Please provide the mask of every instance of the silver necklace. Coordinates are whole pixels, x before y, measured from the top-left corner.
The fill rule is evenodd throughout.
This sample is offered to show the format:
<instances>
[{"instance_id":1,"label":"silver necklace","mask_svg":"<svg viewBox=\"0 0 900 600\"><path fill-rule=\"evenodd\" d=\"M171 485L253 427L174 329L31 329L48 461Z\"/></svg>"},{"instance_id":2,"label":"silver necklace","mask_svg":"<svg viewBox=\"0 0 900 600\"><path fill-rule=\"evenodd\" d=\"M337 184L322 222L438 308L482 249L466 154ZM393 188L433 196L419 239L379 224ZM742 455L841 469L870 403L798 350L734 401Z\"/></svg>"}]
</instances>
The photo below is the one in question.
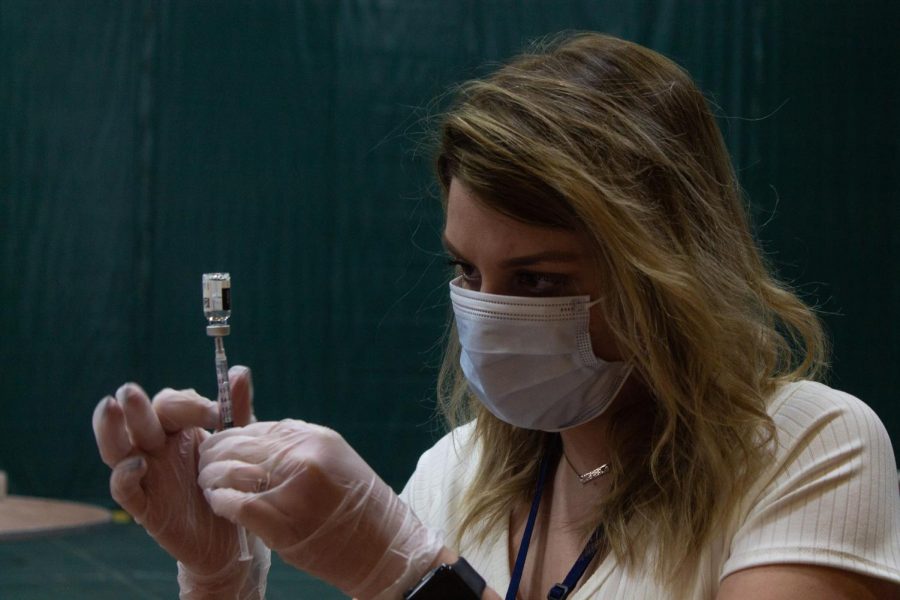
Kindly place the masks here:
<instances>
[{"instance_id":1,"label":"silver necklace","mask_svg":"<svg viewBox=\"0 0 900 600\"><path fill-rule=\"evenodd\" d=\"M610 469L609 463L605 463L591 470L584 473L579 473L569 459L567 455L563 453L566 461L575 473L582 485L586 484L608 473Z\"/></svg>"}]
</instances>

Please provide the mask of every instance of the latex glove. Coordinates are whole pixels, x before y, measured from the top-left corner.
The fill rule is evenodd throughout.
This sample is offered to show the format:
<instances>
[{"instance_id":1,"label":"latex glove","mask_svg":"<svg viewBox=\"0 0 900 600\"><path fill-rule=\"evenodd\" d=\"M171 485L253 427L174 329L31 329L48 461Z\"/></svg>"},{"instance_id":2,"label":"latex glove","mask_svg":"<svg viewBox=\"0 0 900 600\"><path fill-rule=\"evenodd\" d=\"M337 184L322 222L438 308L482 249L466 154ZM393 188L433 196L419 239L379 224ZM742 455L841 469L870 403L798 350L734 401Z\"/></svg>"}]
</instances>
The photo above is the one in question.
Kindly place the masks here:
<instances>
[{"instance_id":1,"label":"latex glove","mask_svg":"<svg viewBox=\"0 0 900 600\"><path fill-rule=\"evenodd\" d=\"M179 581L183 598L263 598L270 553L260 542L253 545L254 561L238 561L239 551L235 526L212 512L196 482L197 475L198 446L210 435L204 428L218 427L218 405L191 390L164 389L154 397L152 405L145 392L137 384L129 383L119 388L115 397L107 396L97 406L93 415L93 427L101 457L113 470L110 481L111 496L165 549L179 561ZM252 385L249 368L236 366L229 371L235 422L244 423L251 421Z\"/></svg>"},{"instance_id":2,"label":"latex glove","mask_svg":"<svg viewBox=\"0 0 900 600\"><path fill-rule=\"evenodd\" d=\"M340 435L329 429L300 421L287 420L276 423L259 423L214 434L200 446L200 483L215 513L244 525L290 564L336 586L346 594L363 599L397 599L425 574L443 547L438 535L424 526L401 499L373 471Z\"/></svg>"}]
</instances>

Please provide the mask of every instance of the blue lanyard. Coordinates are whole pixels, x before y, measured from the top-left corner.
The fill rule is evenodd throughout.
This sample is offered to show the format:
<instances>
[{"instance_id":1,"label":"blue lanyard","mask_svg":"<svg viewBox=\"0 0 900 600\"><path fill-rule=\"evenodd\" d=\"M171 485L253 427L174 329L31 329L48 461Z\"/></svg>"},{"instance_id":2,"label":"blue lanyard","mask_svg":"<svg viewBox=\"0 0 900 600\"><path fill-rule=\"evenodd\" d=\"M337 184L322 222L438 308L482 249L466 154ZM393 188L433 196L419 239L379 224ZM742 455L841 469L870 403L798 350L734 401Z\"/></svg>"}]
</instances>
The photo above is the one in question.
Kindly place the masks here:
<instances>
[{"instance_id":1,"label":"blue lanyard","mask_svg":"<svg viewBox=\"0 0 900 600\"><path fill-rule=\"evenodd\" d=\"M520 583L545 482L549 466L549 457L551 453L549 452L542 458L537 485L530 511L511 578L510 584L504 600L515 600ZM562 583L555 584L548 593L547 600L565 600L577 584L580 579L597 552L598 543L603 536L603 527L601 523L590 537L581 554L572 567Z\"/></svg>"}]
</instances>

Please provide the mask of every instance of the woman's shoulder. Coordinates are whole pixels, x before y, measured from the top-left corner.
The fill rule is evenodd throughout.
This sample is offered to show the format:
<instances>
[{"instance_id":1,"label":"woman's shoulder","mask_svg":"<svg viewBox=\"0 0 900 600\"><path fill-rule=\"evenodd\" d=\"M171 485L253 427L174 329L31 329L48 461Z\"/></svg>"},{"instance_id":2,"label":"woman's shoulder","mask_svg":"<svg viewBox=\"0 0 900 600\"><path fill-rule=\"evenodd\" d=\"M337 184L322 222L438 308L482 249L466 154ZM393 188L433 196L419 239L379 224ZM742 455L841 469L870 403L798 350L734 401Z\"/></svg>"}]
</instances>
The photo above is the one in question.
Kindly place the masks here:
<instances>
[{"instance_id":1,"label":"woman's shoulder","mask_svg":"<svg viewBox=\"0 0 900 600\"><path fill-rule=\"evenodd\" d=\"M775 424L774 456L752 490L748 493L729 545L730 555L719 577L749 567L777 563L815 564L900 581L900 501L898 497L896 467L890 440L884 425L871 408L852 395L809 380L785 384L771 398L767 408Z\"/></svg>"},{"instance_id":2,"label":"woman's shoulder","mask_svg":"<svg viewBox=\"0 0 900 600\"><path fill-rule=\"evenodd\" d=\"M871 408L857 397L818 382L802 380L785 384L778 389L768 403L768 411L776 426L778 446L783 449L792 442L816 439L823 443L835 444L854 441L864 441L890 447L888 434L881 420Z\"/></svg>"},{"instance_id":3,"label":"woman's shoulder","mask_svg":"<svg viewBox=\"0 0 900 600\"><path fill-rule=\"evenodd\" d=\"M420 518L426 521L445 520L448 514L452 514L456 506L461 500L468 485L474 476L480 455L479 447L474 438L475 421L449 431L419 457L416 469L401 493L401 497L410 505Z\"/></svg>"},{"instance_id":4,"label":"woman's shoulder","mask_svg":"<svg viewBox=\"0 0 900 600\"><path fill-rule=\"evenodd\" d=\"M808 402L812 402L819 405L828 405L843 408L856 408L861 406L866 407L865 403L851 394L831 387L823 383L809 380L798 380L781 384L773 395L769 403L770 411L786 405Z\"/></svg>"},{"instance_id":5,"label":"woman's shoulder","mask_svg":"<svg viewBox=\"0 0 900 600\"><path fill-rule=\"evenodd\" d=\"M471 421L448 432L420 456L413 477L423 478L434 483L447 479L448 473L454 473L454 479L458 478L460 471L470 471L477 463L479 455L474 438L475 421Z\"/></svg>"},{"instance_id":6,"label":"woman's shoulder","mask_svg":"<svg viewBox=\"0 0 900 600\"><path fill-rule=\"evenodd\" d=\"M842 474L858 481L873 479L892 480L896 492L896 470L893 450L888 432L877 414L859 398L821 383L809 381L797 381L785 385L776 392L769 404L768 411L775 425L774 456L768 474L775 479L768 484L797 483L791 477L801 473L819 476Z\"/></svg>"}]
</instances>

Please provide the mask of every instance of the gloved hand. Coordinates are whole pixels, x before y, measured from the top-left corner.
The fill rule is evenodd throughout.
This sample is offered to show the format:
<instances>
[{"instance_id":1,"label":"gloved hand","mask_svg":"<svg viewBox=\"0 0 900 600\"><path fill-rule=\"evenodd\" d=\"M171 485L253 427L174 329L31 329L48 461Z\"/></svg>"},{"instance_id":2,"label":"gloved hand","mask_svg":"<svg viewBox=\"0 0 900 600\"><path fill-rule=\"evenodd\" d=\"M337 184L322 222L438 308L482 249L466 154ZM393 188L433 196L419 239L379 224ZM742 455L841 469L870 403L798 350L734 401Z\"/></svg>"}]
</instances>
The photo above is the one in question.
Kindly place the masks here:
<instances>
[{"instance_id":1,"label":"gloved hand","mask_svg":"<svg viewBox=\"0 0 900 600\"><path fill-rule=\"evenodd\" d=\"M263 598L270 551L257 541L253 546L254 561L240 562L235 526L212 512L197 484L198 446L210 435L203 427L212 429L218 426L218 405L191 390L164 389L155 396L152 404L143 390L136 384L128 383L119 388L115 397L105 397L97 406L93 415L93 428L102 460L113 469L110 481L111 496L164 548L179 561L179 581L183 598ZM252 419L252 386L249 368L234 366L229 373L235 422L245 424Z\"/></svg>"},{"instance_id":2,"label":"gloved hand","mask_svg":"<svg viewBox=\"0 0 900 600\"><path fill-rule=\"evenodd\" d=\"M286 420L277 423L265 422L216 433L201 444L199 481L214 512L242 525L255 534L287 562L341 589L345 594L362 599L397 599L424 575L443 547L438 535L423 525L401 499L386 485L340 435L329 429L300 421Z\"/></svg>"}]
</instances>

